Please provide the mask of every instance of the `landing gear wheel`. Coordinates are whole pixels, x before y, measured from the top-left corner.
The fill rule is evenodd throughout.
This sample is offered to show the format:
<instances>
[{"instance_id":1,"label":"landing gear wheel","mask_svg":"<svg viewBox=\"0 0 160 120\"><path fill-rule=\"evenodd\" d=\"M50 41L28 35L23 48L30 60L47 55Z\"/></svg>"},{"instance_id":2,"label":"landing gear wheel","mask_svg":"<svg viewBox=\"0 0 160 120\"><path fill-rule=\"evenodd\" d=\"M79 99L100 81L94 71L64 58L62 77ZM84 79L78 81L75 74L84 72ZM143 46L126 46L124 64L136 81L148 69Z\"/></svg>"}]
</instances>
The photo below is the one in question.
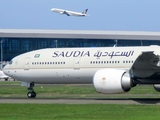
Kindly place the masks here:
<instances>
[{"instance_id":1,"label":"landing gear wheel","mask_svg":"<svg viewBox=\"0 0 160 120\"><path fill-rule=\"evenodd\" d=\"M28 92L27 94L28 98L32 98L32 92Z\"/></svg>"},{"instance_id":2,"label":"landing gear wheel","mask_svg":"<svg viewBox=\"0 0 160 120\"><path fill-rule=\"evenodd\" d=\"M36 91L35 93L33 88L34 86L34 82L31 82L28 88L29 92L27 94L28 98L35 98L36 96Z\"/></svg>"},{"instance_id":3,"label":"landing gear wheel","mask_svg":"<svg viewBox=\"0 0 160 120\"><path fill-rule=\"evenodd\" d=\"M32 94L34 99L36 96L36 92L33 91Z\"/></svg>"},{"instance_id":4,"label":"landing gear wheel","mask_svg":"<svg viewBox=\"0 0 160 120\"><path fill-rule=\"evenodd\" d=\"M35 98L36 96L36 94L33 90L32 92L28 92L27 94L28 98Z\"/></svg>"}]
</instances>

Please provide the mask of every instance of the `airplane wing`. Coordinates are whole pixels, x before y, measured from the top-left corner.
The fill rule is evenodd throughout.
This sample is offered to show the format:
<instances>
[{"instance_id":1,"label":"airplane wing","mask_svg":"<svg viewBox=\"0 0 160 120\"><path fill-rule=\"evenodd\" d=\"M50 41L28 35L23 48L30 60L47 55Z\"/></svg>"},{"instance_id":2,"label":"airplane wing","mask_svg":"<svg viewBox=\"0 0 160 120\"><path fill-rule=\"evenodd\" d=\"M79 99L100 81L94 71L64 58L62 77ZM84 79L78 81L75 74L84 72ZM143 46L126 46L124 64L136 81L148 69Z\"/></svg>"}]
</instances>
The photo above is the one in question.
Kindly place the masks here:
<instances>
[{"instance_id":1,"label":"airplane wing","mask_svg":"<svg viewBox=\"0 0 160 120\"><path fill-rule=\"evenodd\" d=\"M64 11L63 14L67 14L65 15L70 16L70 14L66 11Z\"/></svg>"},{"instance_id":2,"label":"airplane wing","mask_svg":"<svg viewBox=\"0 0 160 120\"><path fill-rule=\"evenodd\" d=\"M132 78L135 79L147 79L156 80L160 79L160 56L158 55L156 55L152 52L154 51L149 51L147 52L142 52L142 54L138 56L138 58L136 59L129 72Z\"/></svg>"}]
</instances>

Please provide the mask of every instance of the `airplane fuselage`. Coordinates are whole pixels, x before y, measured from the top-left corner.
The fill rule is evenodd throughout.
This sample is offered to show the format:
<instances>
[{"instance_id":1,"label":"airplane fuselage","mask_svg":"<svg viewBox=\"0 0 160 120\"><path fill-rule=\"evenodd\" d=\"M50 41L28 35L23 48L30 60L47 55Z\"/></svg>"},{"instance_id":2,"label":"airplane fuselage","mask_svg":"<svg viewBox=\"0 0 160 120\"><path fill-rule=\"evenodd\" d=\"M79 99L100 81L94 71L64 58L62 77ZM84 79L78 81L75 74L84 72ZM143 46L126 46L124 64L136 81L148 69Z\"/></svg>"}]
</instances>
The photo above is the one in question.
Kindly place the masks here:
<instances>
[{"instance_id":1,"label":"airplane fuselage","mask_svg":"<svg viewBox=\"0 0 160 120\"><path fill-rule=\"evenodd\" d=\"M33 51L20 55L12 59L10 63L3 70L6 74L15 79L26 82L42 83L49 84L47 83L56 84L89 84L93 83L93 77L96 71L101 69L110 68L123 69L127 70L131 67L135 60L142 52L147 51L154 51L155 54L160 54L160 50L159 52L160 47L156 46L151 46L149 47L119 47L97 48L51 48Z\"/></svg>"},{"instance_id":2,"label":"airplane fuselage","mask_svg":"<svg viewBox=\"0 0 160 120\"><path fill-rule=\"evenodd\" d=\"M79 12L70 11L56 8L52 8L51 11L54 12L62 14L66 14L68 16L85 16L87 15Z\"/></svg>"}]
</instances>

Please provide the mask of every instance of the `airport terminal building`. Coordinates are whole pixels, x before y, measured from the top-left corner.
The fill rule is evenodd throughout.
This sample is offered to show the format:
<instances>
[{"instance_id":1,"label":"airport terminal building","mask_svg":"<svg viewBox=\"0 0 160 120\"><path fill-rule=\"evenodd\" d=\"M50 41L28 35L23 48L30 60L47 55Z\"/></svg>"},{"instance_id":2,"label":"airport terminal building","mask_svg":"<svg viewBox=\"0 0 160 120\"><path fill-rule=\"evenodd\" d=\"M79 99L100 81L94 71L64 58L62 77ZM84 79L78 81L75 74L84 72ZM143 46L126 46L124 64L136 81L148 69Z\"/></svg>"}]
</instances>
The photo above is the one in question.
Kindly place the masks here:
<instances>
[{"instance_id":1,"label":"airport terminal building","mask_svg":"<svg viewBox=\"0 0 160 120\"><path fill-rule=\"evenodd\" d=\"M14 57L20 54L30 51L45 48L58 48L85 47L104 47L123 46L143 46L156 45L160 45L160 32L139 32L119 31L99 31L79 30L43 30L15 29L0 29L0 39L2 42L3 57L3 61L9 61Z\"/></svg>"}]
</instances>

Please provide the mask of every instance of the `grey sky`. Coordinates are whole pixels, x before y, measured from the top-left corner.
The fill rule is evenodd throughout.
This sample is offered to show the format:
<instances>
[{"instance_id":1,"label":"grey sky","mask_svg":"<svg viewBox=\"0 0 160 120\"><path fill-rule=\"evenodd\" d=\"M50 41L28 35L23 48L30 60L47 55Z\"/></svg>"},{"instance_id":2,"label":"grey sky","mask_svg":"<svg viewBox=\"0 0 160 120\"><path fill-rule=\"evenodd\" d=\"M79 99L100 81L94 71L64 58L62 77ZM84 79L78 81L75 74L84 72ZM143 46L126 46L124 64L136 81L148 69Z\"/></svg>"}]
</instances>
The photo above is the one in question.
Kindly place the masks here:
<instances>
[{"instance_id":1,"label":"grey sky","mask_svg":"<svg viewBox=\"0 0 160 120\"><path fill-rule=\"evenodd\" d=\"M127 31L160 31L160 0L0 0L0 29L42 29L65 30L115 30L120 31L118 30ZM74 11L81 12L88 8L89 10L87 14L91 16L85 17L77 17L62 15L55 13L51 12L50 8L54 7Z\"/></svg>"}]
</instances>

